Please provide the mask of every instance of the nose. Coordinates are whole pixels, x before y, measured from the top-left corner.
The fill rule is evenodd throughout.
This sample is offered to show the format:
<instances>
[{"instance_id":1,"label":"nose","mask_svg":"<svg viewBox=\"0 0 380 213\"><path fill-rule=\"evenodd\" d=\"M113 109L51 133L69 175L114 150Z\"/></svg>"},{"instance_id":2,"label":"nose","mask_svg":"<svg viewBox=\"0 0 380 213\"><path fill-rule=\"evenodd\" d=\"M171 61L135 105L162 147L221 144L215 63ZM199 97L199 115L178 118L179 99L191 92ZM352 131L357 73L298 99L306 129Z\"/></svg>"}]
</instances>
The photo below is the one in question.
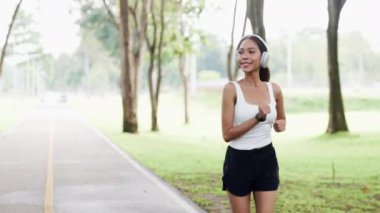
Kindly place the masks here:
<instances>
[{"instance_id":1,"label":"nose","mask_svg":"<svg viewBox=\"0 0 380 213\"><path fill-rule=\"evenodd\" d=\"M241 55L242 59L248 59L248 54L245 52L244 51Z\"/></svg>"}]
</instances>

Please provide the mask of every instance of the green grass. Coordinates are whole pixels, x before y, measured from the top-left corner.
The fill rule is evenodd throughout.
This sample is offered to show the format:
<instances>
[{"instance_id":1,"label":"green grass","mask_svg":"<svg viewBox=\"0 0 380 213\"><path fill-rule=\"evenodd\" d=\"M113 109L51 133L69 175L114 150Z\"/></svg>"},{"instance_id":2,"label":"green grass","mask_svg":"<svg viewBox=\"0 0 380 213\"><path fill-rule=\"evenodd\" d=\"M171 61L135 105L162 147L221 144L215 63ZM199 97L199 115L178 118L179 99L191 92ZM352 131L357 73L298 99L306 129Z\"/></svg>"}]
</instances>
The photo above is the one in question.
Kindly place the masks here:
<instances>
[{"instance_id":1,"label":"green grass","mask_svg":"<svg viewBox=\"0 0 380 213\"><path fill-rule=\"evenodd\" d=\"M276 212L380 212L380 186L380 143L378 139L380 135L380 128L377 123L380 118L380 107L367 112L365 108L358 111L350 111L346 114L348 123L351 133L331 136L323 135L327 121L327 112L300 112L288 113L288 127L285 133L278 134L274 133L273 138L279 160L281 183ZM221 172L226 146L221 137L220 112L220 98L216 95L221 93L202 93L193 98L190 112L191 116L191 125L183 125L182 100L177 94L168 94L161 96L159 120L160 133L150 133L150 107L146 97L140 97L139 109L140 133L136 135L121 133L121 105L120 98L99 99L95 98L84 100L72 98L72 104L78 110L84 113L94 125L102 131L115 143L140 162L177 188L208 212L229 212L229 205L225 193L221 189ZM373 104L377 103L377 97L369 97L369 102ZM298 96L300 105L307 96ZM297 106L297 108L307 110L306 106ZM354 101L359 99L352 96Z\"/></svg>"},{"instance_id":2,"label":"green grass","mask_svg":"<svg viewBox=\"0 0 380 213\"><path fill-rule=\"evenodd\" d=\"M301 140L288 144L279 144L276 146L280 165L280 169L282 182L280 192L278 207L282 212L294 210L307 212L311 211L330 212L374 212L379 210L380 183L380 158L379 154L380 149L380 145L378 140L380 133L372 133L370 134L347 134L332 136L322 136Z\"/></svg>"},{"instance_id":3,"label":"green grass","mask_svg":"<svg viewBox=\"0 0 380 213\"><path fill-rule=\"evenodd\" d=\"M380 179L379 155L380 145L377 140L380 134L364 135L327 137L318 137L307 140L286 143L276 142L275 145L280 163L281 185L277 208L277 212L345 212L349 210L353 212L374 212L379 209L380 189L379 183ZM121 147L157 174L175 186L209 212L221 212L229 208L225 195L221 190L221 169L225 147L209 143L192 142L190 137L186 139L154 133L145 133L140 136L126 134L122 135L112 135L111 139ZM335 172L333 173L333 164Z\"/></svg>"}]
</instances>

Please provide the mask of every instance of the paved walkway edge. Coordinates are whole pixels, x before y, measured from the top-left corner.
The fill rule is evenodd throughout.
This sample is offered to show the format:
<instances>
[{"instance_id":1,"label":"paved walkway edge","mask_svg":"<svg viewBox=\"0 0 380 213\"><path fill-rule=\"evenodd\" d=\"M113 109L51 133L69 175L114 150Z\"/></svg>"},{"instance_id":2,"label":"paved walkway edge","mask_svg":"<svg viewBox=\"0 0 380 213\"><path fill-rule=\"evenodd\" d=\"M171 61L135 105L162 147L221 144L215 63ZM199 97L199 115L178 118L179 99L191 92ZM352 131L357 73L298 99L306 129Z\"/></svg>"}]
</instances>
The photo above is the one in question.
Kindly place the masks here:
<instances>
[{"instance_id":1,"label":"paved walkway edge","mask_svg":"<svg viewBox=\"0 0 380 213\"><path fill-rule=\"evenodd\" d=\"M156 185L160 188L178 204L185 209L188 213L195 213L206 212L203 210L189 199L181 194L181 192L172 186L168 184L159 177L149 170L143 166L122 150L101 132L90 124L83 116L78 113L78 115L83 123L86 125L94 132L98 135L109 145L118 153L125 159L131 163L135 168L143 174L149 179Z\"/></svg>"},{"instance_id":2,"label":"paved walkway edge","mask_svg":"<svg viewBox=\"0 0 380 213\"><path fill-rule=\"evenodd\" d=\"M16 123L15 123L12 125L6 128L5 128L3 132L0 132L0 138L1 138L10 133L25 121L30 114L30 113L31 112L27 113L21 117L22 118L17 119Z\"/></svg>"}]
</instances>

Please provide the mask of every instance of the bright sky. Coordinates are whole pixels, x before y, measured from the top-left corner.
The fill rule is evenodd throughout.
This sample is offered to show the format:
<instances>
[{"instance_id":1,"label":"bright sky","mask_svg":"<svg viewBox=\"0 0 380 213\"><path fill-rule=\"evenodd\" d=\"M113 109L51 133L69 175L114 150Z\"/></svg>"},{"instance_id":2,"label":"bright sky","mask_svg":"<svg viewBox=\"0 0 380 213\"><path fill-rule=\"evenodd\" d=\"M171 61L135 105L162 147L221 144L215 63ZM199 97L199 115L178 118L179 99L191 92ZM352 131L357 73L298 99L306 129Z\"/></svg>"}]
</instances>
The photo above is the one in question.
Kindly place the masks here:
<instances>
[{"instance_id":1,"label":"bright sky","mask_svg":"<svg viewBox=\"0 0 380 213\"><path fill-rule=\"evenodd\" d=\"M296 30L307 27L313 26L318 27L323 29L327 29L328 20L327 5L327 0L264 0L264 23L268 40L272 37L276 37L279 30ZM368 0L347 0L341 12L339 27L340 32L360 31L370 42L375 48L380 49L380 28L374 24L380 19L380 1ZM220 11L214 11L204 16L201 22L204 29L219 35L223 39L230 41L230 33L232 25L233 11L235 1L231 0L205 0L211 5L220 7ZM246 0L238 0L237 24L235 37L238 39L242 31L242 25L245 13ZM246 29L249 29L248 24Z\"/></svg>"},{"instance_id":2,"label":"bright sky","mask_svg":"<svg viewBox=\"0 0 380 213\"><path fill-rule=\"evenodd\" d=\"M42 34L42 42L45 50L56 55L62 52L71 52L79 45L78 26L74 25L75 17L71 11L78 13L73 6L72 0L24 0L22 7L34 11L37 15L38 26ZM268 40L272 37L276 37L279 30L295 30L310 26L319 27L326 30L328 17L327 10L327 0L265 0L264 19ZM368 0L347 0L341 14L339 32L360 31L365 36L376 49L380 49L380 28L374 25L380 18L380 1ZM224 40L229 41L232 22L234 2L233 0L206 0L206 3L220 8L220 11L210 10L206 10L206 14L202 16L201 23L204 29L217 35ZM0 44L2 45L4 41L7 28L17 0L9 0L0 2ZM238 13L236 31L236 40L240 37L242 26L245 10L246 0L238 0Z\"/></svg>"},{"instance_id":3,"label":"bright sky","mask_svg":"<svg viewBox=\"0 0 380 213\"><path fill-rule=\"evenodd\" d=\"M45 51L51 53L55 56L59 55L61 53L72 53L79 44L78 27L75 23L75 16L78 12L75 15L75 10L73 10L73 4L71 0L24 0L21 6L24 10L30 11L35 15L35 19L37 23L37 31L41 31L41 41ZM0 13L0 40L2 45L4 41L13 12L18 1L14 0L9 0L1 2Z\"/></svg>"},{"instance_id":4,"label":"bright sky","mask_svg":"<svg viewBox=\"0 0 380 213\"><path fill-rule=\"evenodd\" d=\"M40 22L40 29L42 33L42 43L44 44L44 48L49 52L53 53L53 55L57 55L61 52L65 52L69 53L75 50L75 49L79 44L79 27L75 23L75 15L69 12L73 11L71 7L70 0L41 0L41 12L37 18Z\"/></svg>"}]
</instances>

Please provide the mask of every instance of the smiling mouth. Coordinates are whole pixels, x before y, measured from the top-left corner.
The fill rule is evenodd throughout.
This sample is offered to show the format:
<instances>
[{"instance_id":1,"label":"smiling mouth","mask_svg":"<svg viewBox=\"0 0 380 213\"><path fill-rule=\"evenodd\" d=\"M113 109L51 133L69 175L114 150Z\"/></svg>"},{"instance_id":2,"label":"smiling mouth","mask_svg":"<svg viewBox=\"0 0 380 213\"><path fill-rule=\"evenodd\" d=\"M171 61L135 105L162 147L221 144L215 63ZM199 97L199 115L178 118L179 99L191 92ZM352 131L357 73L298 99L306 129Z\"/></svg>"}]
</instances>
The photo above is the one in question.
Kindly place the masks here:
<instances>
[{"instance_id":1,"label":"smiling mouth","mask_svg":"<svg viewBox=\"0 0 380 213\"><path fill-rule=\"evenodd\" d=\"M239 64L242 66L246 66L251 64L253 63L247 62L243 62Z\"/></svg>"}]
</instances>

